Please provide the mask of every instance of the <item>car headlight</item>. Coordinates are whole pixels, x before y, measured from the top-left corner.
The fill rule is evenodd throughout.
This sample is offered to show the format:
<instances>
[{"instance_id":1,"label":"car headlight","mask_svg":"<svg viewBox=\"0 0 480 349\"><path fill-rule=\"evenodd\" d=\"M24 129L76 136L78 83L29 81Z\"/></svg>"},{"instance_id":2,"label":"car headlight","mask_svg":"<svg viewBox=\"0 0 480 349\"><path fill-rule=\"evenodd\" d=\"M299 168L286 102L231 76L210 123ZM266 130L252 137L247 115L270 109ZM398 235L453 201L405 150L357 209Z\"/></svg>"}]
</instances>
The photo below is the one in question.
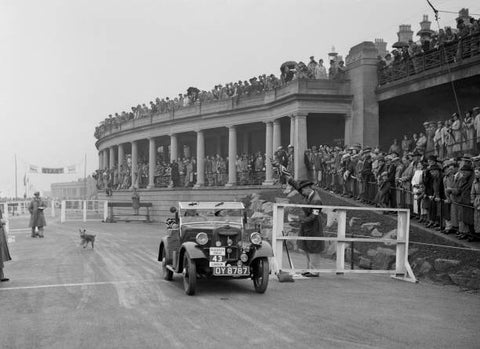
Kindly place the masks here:
<instances>
[{"instance_id":1,"label":"car headlight","mask_svg":"<svg viewBox=\"0 0 480 349\"><path fill-rule=\"evenodd\" d=\"M250 236L250 242L251 240L252 244L259 245L262 243L262 239L260 234L257 232L253 232Z\"/></svg>"},{"instance_id":2,"label":"car headlight","mask_svg":"<svg viewBox=\"0 0 480 349\"><path fill-rule=\"evenodd\" d=\"M201 232L196 235L196 241L199 245L203 245L207 244L208 240L208 235L206 233L202 232Z\"/></svg>"}]
</instances>

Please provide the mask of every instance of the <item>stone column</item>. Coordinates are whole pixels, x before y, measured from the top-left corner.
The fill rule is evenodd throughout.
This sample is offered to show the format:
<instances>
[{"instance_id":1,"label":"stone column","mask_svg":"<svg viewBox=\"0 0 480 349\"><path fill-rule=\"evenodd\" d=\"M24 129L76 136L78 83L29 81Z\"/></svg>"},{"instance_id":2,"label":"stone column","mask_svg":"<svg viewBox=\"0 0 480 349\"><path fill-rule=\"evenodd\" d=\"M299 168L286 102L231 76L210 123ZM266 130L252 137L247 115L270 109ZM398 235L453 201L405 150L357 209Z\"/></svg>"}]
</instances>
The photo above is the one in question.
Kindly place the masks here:
<instances>
[{"instance_id":1,"label":"stone column","mask_svg":"<svg viewBox=\"0 0 480 349\"><path fill-rule=\"evenodd\" d=\"M131 168L131 180L132 184L131 185L131 189L135 188L133 187L138 187L138 162L138 156L137 141L132 141L131 144L131 159L132 163Z\"/></svg>"},{"instance_id":2,"label":"stone column","mask_svg":"<svg viewBox=\"0 0 480 349\"><path fill-rule=\"evenodd\" d=\"M154 188L155 184L154 183L154 177L156 162L156 143L154 138L152 137L153 138L149 138L149 176L149 180L147 188L149 189Z\"/></svg>"},{"instance_id":3,"label":"stone column","mask_svg":"<svg viewBox=\"0 0 480 349\"><path fill-rule=\"evenodd\" d=\"M265 173L265 181L261 184L266 185L272 185L273 183L272 170L272 165L271 160L273 156L273 148L272 150L273 142L273 123L271 122L266 122L266 137L265 135L266 143L266 147L265 168L266 172Z\"/></svg>"},{"instance_id":4,"label":"stone column","mask_svg":"<svg viewBox=\"0 0 480 349\"><path fill-rule=\"evenodd\" d=\"M197 152L196 156L197 164L197 181L194 188L198 188L204 186L205 182L205 170L204 166L205 162L204 163L205 153L205 145L204 134L203 130L199 130L198 132L197 130Z\"/></svg>"},{"instance_id":5,"label":"stone column","mask_svg":"<svg viewBox=\"0 0 480 349\"><path fill-rule=\"evenodd\" d=\"M237 135L235 126L229 126L229 143L228 152L229 156L228 163L228 171L229 169L228 178L228 182L225 186L231 186L236 185L236 166L237 144Z\"/></svg>"},{"instance_id":6,"label":"stone column","mask_svg":"<svg viewBox=\"0 0 480 349\"><path fill-rule=\"evenodd\" d=\"M351 115L347 115L345 126L345 144L350 145L358 143L364 146L370 146L375 147L379 145L379 105L376 97L375 90L378 84L377 67L378 61L377 57L378 51L373 42L364 42L351 48L346 60L347 66L347 76L350 81L353 98Z\"/></svg>"},{"instance_id":7,"label":"stone column","mask_svg":"<svg viewBox=\"0 0 480 349\"><path fill-rule=\"evenodd\" d=\"M307 179L307 172L306 167L304 163L304 154L307 147L307 114L297 114L295 117L295 125L294 150L294 180Z\"/></svg>"},{"instance_id":8,"label":"stone column","mask_svg":"<svg viewBox=\"0 0 480 349\"><path fill-rule=\"evenodd\" d=\"M281 144L281 126L280 121L281 120L277 119L273 121L273 144L272 149L273 147L273 152L275 152Z\"/></svg>"},{"instance_id":9,"label":"stone column","mask_svg":"<svg viewBox=\"0 0 480 349\"><path fill-rule=\"evenodd\" d=\"M121 166L123 162L124 158L124 149L123 144L119 144L118 147L118 172L120 175L121 171Z\"/></svg>"},{"instance_id":10,"label":"stone column","mask_svg":"<svg viewBox=\"0 0 480 349\"><path fill-rule=\"evenodd\" d=\"M293 147L295 140L295 116L290 116L290 143Z\"/></svg>"},{"instance_id":11,"label":"stone column","mask_svg":"<svg viewBox=\"0 0 480 349\"><path fill-rule=\"evenodd\" d=\"M109 164L108 153L108 148L102 151L103 153L103 168L101 169L107 169Z\"/></svg>"},{"instance_id":12,"label":"stone column","mask_svg":"<svg viewBox=\"0 0 480 349\"><path fill-rule=\"evenodd\" d=\"M98 169L100 170L103 169L103 151L100 150L98 153L99 165Z\"/></svg>"},{"instance_id":13,"label":"stone column","mask_svg":"<svg viewBox=\"0 0 480 349\"><path fill-rule=\"evenodd\" d=\"M170 161L171 163L174 159L176 161L178 158L178 142L177 135L175 134L171 134L170 137Z\"/></svg>"},{"instance_id":14,"label":"stone column","mask_svg":"<svg viewBox=\"0 0 480 349\"><path fill-rule=\"evenodd\" d=\"M112 145L109 149L109 169L113 170L115 166L115 150L113 146Z\"/></svg>"}]
</instances>

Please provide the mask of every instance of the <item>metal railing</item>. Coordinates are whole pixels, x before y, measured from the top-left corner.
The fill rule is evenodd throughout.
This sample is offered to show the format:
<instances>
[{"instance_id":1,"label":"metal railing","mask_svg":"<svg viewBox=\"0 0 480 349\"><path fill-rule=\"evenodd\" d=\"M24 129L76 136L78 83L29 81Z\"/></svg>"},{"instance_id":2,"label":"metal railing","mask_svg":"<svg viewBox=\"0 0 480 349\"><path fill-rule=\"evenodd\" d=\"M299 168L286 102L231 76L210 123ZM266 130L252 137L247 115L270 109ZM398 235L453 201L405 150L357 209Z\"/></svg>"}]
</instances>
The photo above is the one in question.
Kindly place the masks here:
<instances>
[{"instance_id":1,"label":"metal railing","mask_svg":"<svg viewBox=\"0 0 480 349\"><path fill-rule=\"evenodd\" d=\"M467 36L459 40L442 44L436 49L415 55L399 62L395 62L379 70L378 74L379 86L383 85L387 83L402 79L428 70L444 66L452 63L459 62L463 60L480 54L480 33Z\"/></svg>"}]
</instances>

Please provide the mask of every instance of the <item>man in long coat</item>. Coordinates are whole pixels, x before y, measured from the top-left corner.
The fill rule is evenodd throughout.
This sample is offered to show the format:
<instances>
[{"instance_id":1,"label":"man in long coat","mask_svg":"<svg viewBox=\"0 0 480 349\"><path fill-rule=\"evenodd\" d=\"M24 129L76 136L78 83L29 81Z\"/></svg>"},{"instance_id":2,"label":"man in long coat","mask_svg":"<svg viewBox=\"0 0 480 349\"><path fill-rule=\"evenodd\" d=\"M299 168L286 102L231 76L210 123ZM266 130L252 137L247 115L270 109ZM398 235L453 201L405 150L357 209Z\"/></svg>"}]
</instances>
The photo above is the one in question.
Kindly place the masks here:
<instances>
[{"instance_id":1,"label":"man in long coat","mask_svg":"<svg viewBox=\"0 0 480 349\"><path fill-rule=\"evenodd\" d=\"M46 203L40 198L40 194L38 191L34 193L34 199L30 203L29 208L28 208L31 216L30 218L29 227L31 227L31 237L33 238L37 237L42 238L44 237L44 228L46 225L46 221L44 215L44 210L46 207ZM37 227L38 228L38 232L35 231Z\"/></svg>"}]
</instances>

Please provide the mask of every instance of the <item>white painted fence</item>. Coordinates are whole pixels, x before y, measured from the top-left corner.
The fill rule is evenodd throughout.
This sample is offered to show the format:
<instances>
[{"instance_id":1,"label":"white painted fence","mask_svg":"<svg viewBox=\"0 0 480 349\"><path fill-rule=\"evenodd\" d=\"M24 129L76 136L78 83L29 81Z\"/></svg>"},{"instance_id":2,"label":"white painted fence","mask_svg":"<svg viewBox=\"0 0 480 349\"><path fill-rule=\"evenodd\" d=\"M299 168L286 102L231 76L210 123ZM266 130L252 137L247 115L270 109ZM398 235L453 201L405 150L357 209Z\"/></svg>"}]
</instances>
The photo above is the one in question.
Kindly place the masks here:
<instances>
[{"instance_id":1,"label":"white painted fence","mask_svg":"<svg viewBox=\"0 0 480 349\"><path fill-rule=\"evenodd\" d=\"M60 219L61 223L68 221L105 221L108 217L108 200L63 200L61 203L61 212Z\"/></svg>"},{"instance_id":2,"label":"white painted fence","mask_svg":"<svg viewBox=\"0 0 480 349\"><path fill-rule=\"evenodd\" d=\"M408 260L408 253L410 214L409 210L405 209L388 209L388 211L394 211L397 215L397 230L396 239L386 238L358 237L346 237L347 225L347 211L384 211L387 209L381 208L368 208L340 206L323 206L277 203L273 205L273 218L272 241L274 252L273 270L276 274L279 270L296 273L301 272L311 272L345 274L348 273L357 274L368 273L391 274L392 277L411 282L417 282ZM303 269L285 268L283 265L283 252L284 242L288 240L305 240L330 241L336 243L336 269ZM334 210L336 214L337 226L337 237L314 237L292 236L285 236L284 231L285 209L290 207L295 208L301 208L308 207ZM395 265L395 270L385 270L347 269L345 266L345 250L348 244L356 242L381 243L388 243L396 246Z\"/></svg>"}]
</instances>

